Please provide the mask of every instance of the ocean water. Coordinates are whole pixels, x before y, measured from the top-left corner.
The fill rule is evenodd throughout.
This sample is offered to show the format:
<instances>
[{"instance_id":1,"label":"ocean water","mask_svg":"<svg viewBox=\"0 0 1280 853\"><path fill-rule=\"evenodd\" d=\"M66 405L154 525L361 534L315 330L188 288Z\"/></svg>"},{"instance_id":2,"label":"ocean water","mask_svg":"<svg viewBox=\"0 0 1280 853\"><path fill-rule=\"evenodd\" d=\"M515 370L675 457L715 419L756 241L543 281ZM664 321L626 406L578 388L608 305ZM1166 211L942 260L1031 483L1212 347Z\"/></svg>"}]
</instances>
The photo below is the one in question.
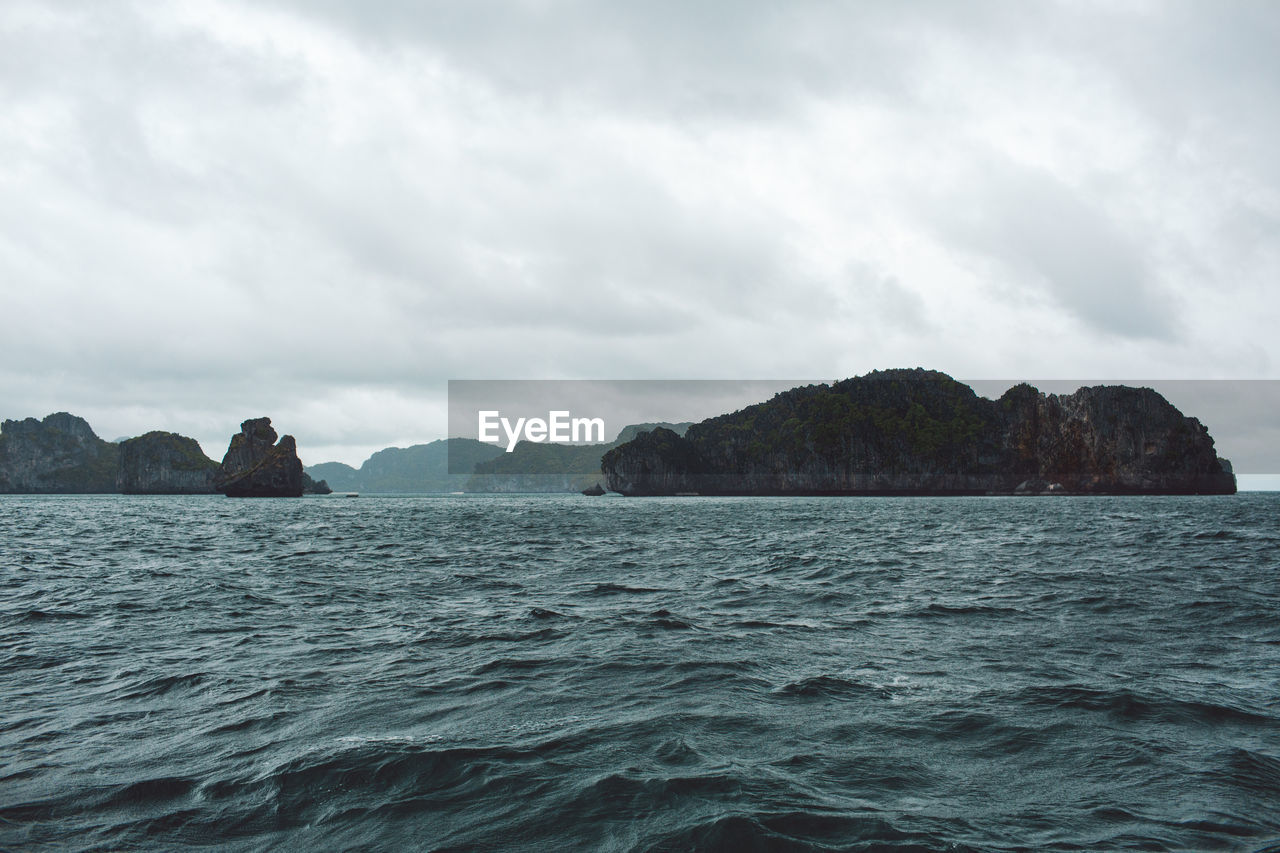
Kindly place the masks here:
<instances>
[{"instance_id":1,"label":"ocean water","mask_svg":"<svg viewBox=\"0 0 1280 853\"><path fill-rule=\"evenodd\" d=\"M675 499L555 497L387 497L230 500L219 497L6 497L0 500L0 849L591 850L1280 850L1280 494L1243 494L1231 497Z\"/></svg>"}]
</instances>

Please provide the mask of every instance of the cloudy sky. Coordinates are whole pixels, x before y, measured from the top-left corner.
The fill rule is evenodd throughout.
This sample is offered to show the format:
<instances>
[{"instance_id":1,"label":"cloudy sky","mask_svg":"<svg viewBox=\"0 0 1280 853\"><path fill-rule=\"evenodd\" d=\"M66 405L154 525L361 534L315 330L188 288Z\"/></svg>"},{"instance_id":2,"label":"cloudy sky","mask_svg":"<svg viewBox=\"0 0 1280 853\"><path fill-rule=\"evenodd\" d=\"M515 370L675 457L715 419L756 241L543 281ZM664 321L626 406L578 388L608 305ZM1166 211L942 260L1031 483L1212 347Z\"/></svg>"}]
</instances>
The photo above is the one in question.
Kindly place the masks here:
<instances>
[{"instance_id":1,"label":"cloudy sky","mask_svg":"<svg viewBox=\"0 0 1280 853\"><path fill-rule=\"evenodd\" d=\"M964 378L1280 378L1280 50L1280 5L1272 2L665 2L338 2L334 0L145 3L3 1L0 15L0 417L81 413L105 439L161 427L194 436L217 458L241 419L262 414L298 437L304 460L360 462L371 450L443 436L447 379L844 377L883 367L925 365Z\"/></svg>"}]
</instances>

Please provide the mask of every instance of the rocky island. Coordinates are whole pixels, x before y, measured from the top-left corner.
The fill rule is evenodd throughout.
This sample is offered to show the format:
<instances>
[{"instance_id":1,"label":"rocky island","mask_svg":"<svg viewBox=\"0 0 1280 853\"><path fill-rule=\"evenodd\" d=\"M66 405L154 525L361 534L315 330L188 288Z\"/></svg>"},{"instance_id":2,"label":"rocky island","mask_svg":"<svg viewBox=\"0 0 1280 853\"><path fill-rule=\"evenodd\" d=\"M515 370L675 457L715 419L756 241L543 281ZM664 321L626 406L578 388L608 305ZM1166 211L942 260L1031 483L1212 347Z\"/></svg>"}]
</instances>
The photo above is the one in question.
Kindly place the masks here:
<instances>
[{"instance_id":1,"label":"rocky island","mask_svg":"<svg viewBox=\"0 0 1280 853\"><path fill-rule=\"evenodd\" d=\"M66 412L56 412L42 419L6 420L0 426L0 493L111 493L115 491L120 447L98 437L84 419Z\"/></svg>"},{"instance_id":2,"label":"rocky island","mask_svg":"<svg viewBox=\"0 0 1280 853\"><path fill-rule=\"evenodd\" d=\"M223 460L214 477L214 487L229 497L299 497L304 493L303 467L296 450L296 441L292 435L281 436L277 444L277 434L267 416L242 422L240 432L233 436Z\"/></svg>"},{"instance_id":3,"label":"rocky island","mask_svg":"<svg viewBox=\"0 0 1280 853\"><path fill-rule=\"evenodd\" d=\"M206 456L194 439L165 431L153 431L119 443L119 465L116 480L116 490L124 494L213 494L213 477L219 465Z\"/></svg>"},{"instance_id":4,"label":"rocky island","mask_svg":"<svg viewBox=\"0 0 1280 853\"><path fill-rule=\"evenodd\" d=\"M602 462L606 488L627 495L826 495L1137 494L1233 494L1237 487L1229 463L1216 455L1212 438L1199 420L1185 416L1153 389L1118 386L1085 387L1069 395L1045 395L1024 382L994 401L978 396L971 388L942 373L916 369L879 371L829 385L813 385L790 389L765 402L692 425L683 437L664 429L651 430L605 453Z\"/></svg>"}]
</instances>

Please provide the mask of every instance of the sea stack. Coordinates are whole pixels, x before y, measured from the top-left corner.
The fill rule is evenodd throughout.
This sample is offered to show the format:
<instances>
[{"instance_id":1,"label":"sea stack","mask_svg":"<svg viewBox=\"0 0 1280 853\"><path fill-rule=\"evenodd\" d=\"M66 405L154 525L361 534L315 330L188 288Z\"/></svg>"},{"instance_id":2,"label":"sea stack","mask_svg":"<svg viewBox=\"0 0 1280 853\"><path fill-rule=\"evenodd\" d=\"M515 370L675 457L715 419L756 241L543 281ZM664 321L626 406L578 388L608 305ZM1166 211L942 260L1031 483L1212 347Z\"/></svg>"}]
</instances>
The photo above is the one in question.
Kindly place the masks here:
<instances>
[{"instance_id":1,"label":"sea stack","mask_svg":"<svg viewBox=\"0 0 1280 853\"><path fill-rule=\"evenodd\" d=\"M293 436L285 435L277 440L277 433L271 426L270 418L264 417L242 421L240 433L233 436L225 456L214 478L215 488L229 497L300 497L303 493L303 467L296 451L296 443Z\"/></svg>"}]
</instances>

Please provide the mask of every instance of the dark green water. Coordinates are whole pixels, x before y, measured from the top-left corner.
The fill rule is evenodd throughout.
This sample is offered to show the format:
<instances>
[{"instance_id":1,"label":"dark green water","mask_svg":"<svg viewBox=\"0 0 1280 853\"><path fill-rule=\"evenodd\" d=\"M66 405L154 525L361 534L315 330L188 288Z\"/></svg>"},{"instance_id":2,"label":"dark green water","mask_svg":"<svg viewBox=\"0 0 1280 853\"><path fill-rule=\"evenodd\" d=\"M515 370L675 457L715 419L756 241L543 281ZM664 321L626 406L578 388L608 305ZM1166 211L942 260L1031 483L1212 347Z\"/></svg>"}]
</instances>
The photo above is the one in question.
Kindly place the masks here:
<instances>
[{"instance_id":1,"label":"dark green water","mask_svg":"<svg viewBox=\"0 0 1280 853\"><path fill-rule=\"evenodd\" d=\"M15 849L633 850L1260 850L1280 840L1280 494L1214 498L678 499L427 497L237 501L220 498L0 497L0 848Z\"/></svg>"}]
</instances>

